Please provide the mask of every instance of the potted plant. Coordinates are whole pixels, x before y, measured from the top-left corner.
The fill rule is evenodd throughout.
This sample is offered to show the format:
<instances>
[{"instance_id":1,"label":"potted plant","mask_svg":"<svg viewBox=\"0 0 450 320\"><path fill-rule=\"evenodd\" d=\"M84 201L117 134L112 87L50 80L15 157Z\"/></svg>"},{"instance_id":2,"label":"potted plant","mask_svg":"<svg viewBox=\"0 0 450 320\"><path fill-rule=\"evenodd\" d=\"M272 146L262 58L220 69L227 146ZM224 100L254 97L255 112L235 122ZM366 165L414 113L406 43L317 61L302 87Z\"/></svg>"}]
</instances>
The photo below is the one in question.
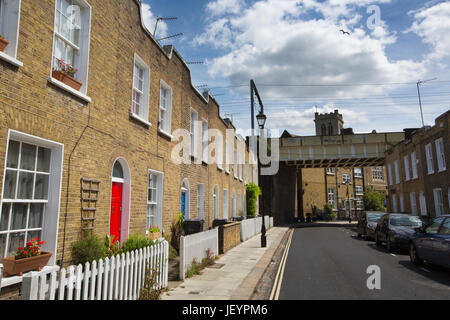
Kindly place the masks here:
<instances>
[{"instance_id":1,"label":"potted plant","mask_svg":"<svg viewBox=\"0 0 450 320\"><path fill-rule=\"evenodd\" d=\"M148 231L148 238L151 240L157 240L161 238L162 236L161 234L161 230L156 226L150 226L150 227Z\"/></svg>"},{"instance_id":2,"label":"potted plant","mask_svg":"<svg viewBox=\"0 0 450 320\"><path fill-rule=\"evenodd\" d=\"M52 77L59 81L60 81L76 90L80 90L82 83L74 78L75 73L79 70L71 65L67 63L66 63L64 59L58 59L58 63L59 67L58 69L53 69L52 73Z\"/></svg>"},{"instance_id":3,"label":"potted plant","mask_svg":"<svg viewBox=\"0 0 450 320\"><path fill-rule=\"evenodd\" d=\"M52 254L53 253L45 252L41 251L40 246L46 242L41 241L37 238L35 238L26 243L26 247L18 247L17 252L15 256L7 257L3 259L4 272L4 276L23 275L24 272L35 270L39 271L46 266Z\"/></svg>"},{"instance_id":4,"label":"potted plant","mask_svg":"<svg viewBox=\"0 0 450 320\"><path fill-rule=\"evenodd\" d=\"M0 35L0 51L3 52L9 43L6 39L3 38L1 34Z\"/></svg>"}]
</instances>

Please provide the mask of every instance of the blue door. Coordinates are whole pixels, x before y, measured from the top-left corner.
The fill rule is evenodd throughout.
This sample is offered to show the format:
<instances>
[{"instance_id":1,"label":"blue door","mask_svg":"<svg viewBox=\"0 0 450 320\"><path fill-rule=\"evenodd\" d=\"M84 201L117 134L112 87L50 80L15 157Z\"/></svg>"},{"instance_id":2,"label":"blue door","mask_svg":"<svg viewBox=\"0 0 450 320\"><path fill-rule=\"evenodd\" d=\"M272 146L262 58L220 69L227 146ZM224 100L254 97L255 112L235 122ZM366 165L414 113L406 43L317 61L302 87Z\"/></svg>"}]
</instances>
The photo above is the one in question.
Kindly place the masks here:
<instances>
[{"instance_id":1,"label":"blue door","mask_svg":"<svg viewBox=\"0 0 450 320\"><path fill-rule=\"evenodd\" d=\"M181 211L183 215L183 218L185 218L185 208L186 196L186 192L184 191L182 191L181 196Z\"/></svg>"}]
</instances>

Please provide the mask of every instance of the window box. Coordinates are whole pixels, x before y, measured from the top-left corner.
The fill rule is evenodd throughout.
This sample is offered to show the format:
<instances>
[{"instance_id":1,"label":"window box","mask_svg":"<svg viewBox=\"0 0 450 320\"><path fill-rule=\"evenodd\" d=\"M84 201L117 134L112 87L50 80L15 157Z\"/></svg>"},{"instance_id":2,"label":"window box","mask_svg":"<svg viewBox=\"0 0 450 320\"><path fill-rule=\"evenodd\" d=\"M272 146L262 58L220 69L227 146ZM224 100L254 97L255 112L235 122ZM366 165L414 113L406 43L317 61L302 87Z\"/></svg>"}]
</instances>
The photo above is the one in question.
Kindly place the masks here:
<instances>
[{"instance_id":1,"label":"window box","mask_svg":"<svg viewBox=\"0 0 450 320\"><path fill-rule=\"evenodd\" d=\"M148 235L148 239L153 240L158 240L162 238L162 236L161 232L150 232Z\"/></svg>"},{"instance_id":2,"label":"window box","mask_svg":"<svg viewBox=\"0 0 450 320\"><path fill-rule=\"evenodd\" d=\"M53 71L52 72L52 77L57 80L65 84L78 91L79 91L82 85L82 83L71 76L61 71L55 70Z\"/></svg>"},{"instance_id":3,"label":"window box","mask_svg":"<svg viewBox=\"0 0 450 320\"><path fill-rule=\"evenodd\" d=\"M3 52L4 52L4 51L8 45L9 43L8 41L0 36L0 51Z\"/></svg>"},{"instance_id":4,"label":"window box","mask_svg":"<svg viewBox=\"0 0 450 320\"><path fill-rule=\"evenodd\" d=\"M49 260L53 253L47 252L42 252L41 255L27 258L20 259L16 259L15 256L5 257L2 262L4 267L4 276L11 276L18 275L22 276L24 272L36 270L40 271L44 267L46 266Z\"/></svg>"}]
</instances>

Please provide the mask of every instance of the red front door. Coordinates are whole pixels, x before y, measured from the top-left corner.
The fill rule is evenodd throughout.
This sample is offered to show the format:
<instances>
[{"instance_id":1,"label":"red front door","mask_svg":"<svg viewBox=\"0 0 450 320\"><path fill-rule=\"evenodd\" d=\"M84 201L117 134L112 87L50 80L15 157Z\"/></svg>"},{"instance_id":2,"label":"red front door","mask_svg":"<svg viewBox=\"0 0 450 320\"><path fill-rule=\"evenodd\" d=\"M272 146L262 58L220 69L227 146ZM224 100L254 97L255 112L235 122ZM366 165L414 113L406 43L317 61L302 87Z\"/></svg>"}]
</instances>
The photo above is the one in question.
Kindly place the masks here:
<instances>
[{"instance_id":1,"label":"red front door","mask_svg":"<svg viewBox=\"0 0 450 320\"><path fill-rule=\"evenodd\" d=\"M121 216L122 206L122 196L123 184L114 182L112 184L111 211L110 226L110 235L114 237L114 241L120 241Z\"/></svg>"}]
</instances>

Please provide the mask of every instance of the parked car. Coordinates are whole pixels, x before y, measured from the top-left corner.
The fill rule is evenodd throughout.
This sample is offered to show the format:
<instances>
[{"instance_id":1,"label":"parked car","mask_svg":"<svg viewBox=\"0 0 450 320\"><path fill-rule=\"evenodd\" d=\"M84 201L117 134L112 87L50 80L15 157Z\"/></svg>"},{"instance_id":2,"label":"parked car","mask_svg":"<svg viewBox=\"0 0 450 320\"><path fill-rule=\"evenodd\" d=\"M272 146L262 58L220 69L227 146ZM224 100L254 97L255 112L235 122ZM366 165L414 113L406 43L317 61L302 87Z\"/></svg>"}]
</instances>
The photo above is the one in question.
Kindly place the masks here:
<instances>
[{"instance_id":1,"label":"parked car","mask_svg":"<svg viewBox=\"0 0 450 320\"><path fill-rule=\"evenodd\" d=\"M367 211L365 212L359 216L358 220L357 229L357 234L358 238L362 237L367 240L368 239L374 239L376 227L379 220L384 214L387 214L385 212L377 211Z\"/></svg>"},{"instance_id":2,"label":"parked car","mask_svg":"<svg viewBox=\"0 0 450 320\"><path fill-rule=\"evenodd\" d=\"M450 215L444 215L434 219L430 225L425 227L419 228L414 235L410 243L410 260L415 264L420 264L426 261L438 265L450 268Z\"/></svg>"},{"instance_id":3,"label":"parked car","mask_svg":"<svg viewBox=\"0 0 450 320\"><path fill-rule=\"evenodd\" d=\"M391 252L394 248L399 249L409 249L410 241L415 232L415 228L419 228L423 226L423 221L419 217L406 214L390 213L382 216L377 225L375 232L375 241L377 246L381 246L384 241L388 251Z\"/></svg>"}]
</instances>

